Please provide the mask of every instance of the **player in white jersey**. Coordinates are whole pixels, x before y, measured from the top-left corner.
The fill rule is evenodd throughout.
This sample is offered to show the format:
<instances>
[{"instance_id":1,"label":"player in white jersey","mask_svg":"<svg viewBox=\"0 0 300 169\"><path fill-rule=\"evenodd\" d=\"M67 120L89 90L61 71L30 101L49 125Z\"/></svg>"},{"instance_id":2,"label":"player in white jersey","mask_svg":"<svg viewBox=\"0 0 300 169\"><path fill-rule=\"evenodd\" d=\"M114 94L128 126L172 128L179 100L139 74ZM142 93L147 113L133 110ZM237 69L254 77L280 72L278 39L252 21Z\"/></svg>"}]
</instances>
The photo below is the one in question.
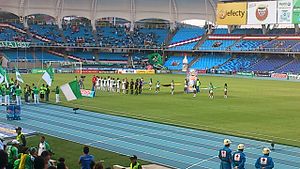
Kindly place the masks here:
<instances>
[{"instance_id":1,"label":"player in white jersey","mask_svg":"<svg viewBox=\"0 0 300 169\"><path fill-rule=\"evenodd\" d=\"M157 80L155 93L158 94L160 90L160 82L158 81Z\"/></svg>"},{"instance_id":2,"label":"player in white jersey","mask_svg":"<svg viewBox=\"0 0 300 169\"><path fill-rule=\"evenodd\" d=\"M125 79L123 79L122 82L122 87L121 85L122 91L123 92L121 93L126 94L126 85L125 87L126 83Z\"/></svg>"},{"instance_id":3,"label":"player in white jersey","mask_svg":"<svg viewBox=\"0 0 300 169\"><path fill-rule=\"evenodd\" d=\"M117 87L117 93L120 93L120 84L121 82L119 78L117 78L116 89Z\"/></svg>"},{"instance_id":4,"label":"player in white jersey","mask_svg":"<svg viewBox=\"0 0 300 169\"><path fill-rule=\"evenodd\" d=\"M174 80L172 80L170 85L171 91L171 95L175 95L174 94L175 85Z\"/></svg>"},{"instance_id":5,"label":"player in white jersey","mask_svg":"<svg viewBox=\"0 0 300 169\"><path fill-rule=\"evenodd\" d=\"M103 87L104 91L107 91L107 81L105 77L103 80Z\"/></svg>"},{"instance_id":6,"label":"player in white jersey","mask_svg":"<svg viewBox=\"0 0 300 169\"><path fill-rule=\"evenodd\" d=\"M115 81L113 77L110 82L110 91L113 92L115 91Z\"/></svg>"},{"instance_id":7,"label":"player in white jersey","mask_svg":"<svg viewBox=\"0 0 300 169\"><path fill-rule=\"evenodd\" d=\"M153 82L152 83L152 78L150 78L150 80L148 84L149 84L149 90L152 90L152 86Z\"/></svg>"},{"instance_id":8,"label":"player in white jersey","mask_svg":"<svg viewBox=\"0 0 300 169\"><path fill-rule=\"evenodd\" d=\"M96 79L97 77L96 84L96 89L99 90L100 90L100 77L97 76Z\"/></svg>"},{"instance_id":9,"label":"player in white jersey","mask_svg":"<svg viewBox=\"0 0 300 169\"><path fill-rule=\"evenodd\" d=\"M106 85L107 87L106 86L108 93L110 90L110 84L111 80L110 76L108 76Z\"/></svg>"}]
</instances>

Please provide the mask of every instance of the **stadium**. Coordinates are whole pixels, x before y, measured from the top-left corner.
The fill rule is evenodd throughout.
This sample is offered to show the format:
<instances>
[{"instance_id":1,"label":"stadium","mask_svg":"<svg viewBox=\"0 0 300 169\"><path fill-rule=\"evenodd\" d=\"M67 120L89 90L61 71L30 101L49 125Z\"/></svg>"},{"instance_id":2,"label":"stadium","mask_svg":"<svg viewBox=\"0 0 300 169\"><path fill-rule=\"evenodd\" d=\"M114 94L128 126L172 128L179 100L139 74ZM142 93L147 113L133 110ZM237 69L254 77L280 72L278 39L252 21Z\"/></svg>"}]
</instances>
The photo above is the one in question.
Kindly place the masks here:
<instances>
[{"instance_id":1,"label":"stadium","mask_svg":"<svg viewBox=\"0 0 300 169\"><path fill-rule=\"evenodd\" d=\"M299 113L300 83L300 0L272 0L268 1L250 0L237 1L227 0L22 0L0 0L0 83L1 102L0 127L0 169L75 169L122 168L138 169L142 168L157 169L171 168L188 169L274 168L279 169L296 169L300 167L300 117Z\"/></svg>"}]
</instances>

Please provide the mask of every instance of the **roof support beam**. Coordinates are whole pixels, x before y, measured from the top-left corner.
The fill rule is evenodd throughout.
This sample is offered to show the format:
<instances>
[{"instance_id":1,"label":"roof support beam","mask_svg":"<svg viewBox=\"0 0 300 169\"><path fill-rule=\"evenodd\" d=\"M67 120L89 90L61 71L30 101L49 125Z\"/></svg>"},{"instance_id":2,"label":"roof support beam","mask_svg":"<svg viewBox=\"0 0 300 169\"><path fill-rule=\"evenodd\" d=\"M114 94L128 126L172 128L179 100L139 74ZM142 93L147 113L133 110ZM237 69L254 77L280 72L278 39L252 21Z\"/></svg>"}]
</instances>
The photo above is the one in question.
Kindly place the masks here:
<instances>
[{"instance_id":1,"label":"roof support beam","mask_svg":"<svg viewBox=\"0 0 300 169\"><path fill-rule=\"evenodd\" d=\"M131 16L130 20L131 22L130 27L130 31L134 31L136 16L136 4L135 0L130 0L130 15L131 13L130 17Z\"/></svg>"},{"instance_id":2,"label":"roof support beam","mask_svg":"<svg viewBox=\"0 0 300 169\"><path fill-rule=\"evenodd\" d=\"M171 30L175 30L176 26L176 22L178 21L178 12L177 7L176 0L169 0L169 10L171 23L170 28Z\"/></svg>"},{"instance_id":3,"label":"roof support beam","mask_svg":"<svg viewBox=\"0 0 300 169\"><path fill-rule=\"evenodd\" d=\"M63 8L64 0L57 0L56 2L56 6L55 11L56 19L59 29L62 29L62 19L63 19L61 15L62 13Z\"/></svg>"},{"instance_id":4,"label":"roof support beam","mask_svg":"<svg viewBox=\"0 0 300 169\"><path fill-rule=\"evenodd\" d=\"M97 8L98 0L92 0L91 3L91 12L90 13L91 23L93 30L96 30L96 17L95 19L96 15Z\"/></svg>"}]
</instances>

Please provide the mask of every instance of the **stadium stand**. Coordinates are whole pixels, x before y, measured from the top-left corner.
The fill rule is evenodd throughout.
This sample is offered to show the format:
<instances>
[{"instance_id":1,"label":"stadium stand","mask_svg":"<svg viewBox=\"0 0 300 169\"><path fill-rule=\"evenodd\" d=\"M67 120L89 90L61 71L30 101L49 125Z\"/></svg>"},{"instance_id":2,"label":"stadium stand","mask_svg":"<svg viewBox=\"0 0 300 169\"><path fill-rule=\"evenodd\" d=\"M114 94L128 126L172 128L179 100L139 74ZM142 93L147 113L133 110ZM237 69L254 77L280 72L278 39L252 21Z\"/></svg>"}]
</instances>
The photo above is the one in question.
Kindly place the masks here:
<instances>
[{"instance_id":1,"label":"stadium stand","mask_svg":"<svg viewBox=\"0 0 300 169\"><path fill-rule=\"evenodd\" d=\"M169 56L167 60L164 65L166 67L170 70L180 70L182 69L184 56ZM192 56L188 56L187 59L188 59L188 63L189 63L195 58Z\"/></svg>"},{"instance_id":2,"label":"stadium stand","mask_svg":"<svg viewBox=\"0 0 300 169\"><path fill-rule=\"evenodd\" d=\"M199 37L200 36L204 35L206 31L205 30L204 28L198 27L181 27L177 32L173 38L172 37L171 44L172 44L188 40Z\"/></svg>"},{"instance_id":3,"label":"stadium stand","mask_svg":"<svg viewBox=\"0 0 300 169\"><path fill-rule=\"evenodd\" d=\"M250 51L258 49L262 47L262 46L268 42L269 41L263 40L241 40L234 44L231 48L232 51Z\"/></svg>"},{"instance_id":4,"label":"stadium stand","mask_svg":"<svg viewBox=\"0 0 300 169\"><path fill-rule=\"evenodd\" d=\"M276 70L276 72L281 73L287 73L285 72L292 73L299 73L300 71L300 60L298 59L294 59L294 60L282 67Z\"/></svg>"},{"instance_id":5,"label":"stadium stand","mask_svg":"<svg viewBox=\"0 0 300 169\"><path fill-rule=\"evenodd\" d=\"M11 61L24 61L31 62L35 59L34 58L32 54L33 53L29 51L23 52L25 51L22 51L18 52L20 51L10 50L6 50L8 51L3 51L4 55Z\"/></svg>"},{"instance_id":6,"label":"stadium stand","mask_svg":"<svg viewBox=\"0 0 300 169\"><path fill-rule=\"evenodd\" d=\"M204 70L205 69L209 69L215 67L224 63L229 59L230 59L230 56L228 55L211 54L210 54L206 55L204 55L199 57L197 61L192 65L191 66L192 69L200 69Z\"/></svg>"},{"instance_id":7,"label":"stadium stand","mask_svg":"<svg viewBox=\"0 0 300 169\"><path fill-rule=\"evenodd\" d=\"M269 56L271 57L267 57L256 64L250 67L249 70L256 71L274 71L284 65L292 61L293 59L292 57L286 56L279 57L277 56Z\"/></svg>"},{"instance_id":8,"label":"stadium stand","mask_svg":"<svg viewBox=\"0 0 300 169\"><path fill-rule=\"evenodd\" d=\"M199 50L224 50L224 51L226 50L236 42L236 40L207 40L200 46Z\"/></svg>"},{"instance_id":9,"label":"stadium stand","mask_svg":"<svg viewBox=\"0 0 300 169\"><path fill-rule=\"evenodd\" d=\"M57 25L52 25L42 24L44 25L37 24L33 24L32 26L31 24L29 29L31 33L37 34L45 38L47 38L56 42L62 43L63 42L62 35L60 33L59 29Z\"/></svg>"},{"instance_id":10,"label":"stadium stand","mask_svg":"<svg viewBox=\"0 0 300 169\"><path fill-rule=\"evenodd\" d=\"M91 26L87 25L64 25L63 27L64 31L64 35L66 39L67 43L90 43L94 42L95 44L95 39L94 39L92 34L92 30Z\"/></svg>"},{"instance_id":11,"label":"stadium stand","mask_svg":"<svg viewBox=\"0 0 300 169\"><path fill-rule=\"evenodd\" d=\"M240 55L236 57L233 57L227 62L218 68L218 70L227 71L246 71L250 68L249 67L255 64L261 60L263 58L256 55Z\"/></svg>"},{"instance_id":12,"label":"stadium stand","mask_svg":"<svg viewBox=\"0 0 300 169\"><path fill-rule=\"evenodd\" d=\"M298 40L274 40L270 42L263 46L263 48L267 49L271 49L275 51L287 51L299 42Z\"/></svg>"},{"instance_id":13,"label":"stadium stand","mask_svg":"<svg viewBox=\"0 0 300 169\"><path fill-rule=\"evenodd\" d=\"M198 42L193 42L189 43L181 45L175 46L168 49L170 50L193 50L193 49L197 43Z\"/></svg>"}]
</instances>

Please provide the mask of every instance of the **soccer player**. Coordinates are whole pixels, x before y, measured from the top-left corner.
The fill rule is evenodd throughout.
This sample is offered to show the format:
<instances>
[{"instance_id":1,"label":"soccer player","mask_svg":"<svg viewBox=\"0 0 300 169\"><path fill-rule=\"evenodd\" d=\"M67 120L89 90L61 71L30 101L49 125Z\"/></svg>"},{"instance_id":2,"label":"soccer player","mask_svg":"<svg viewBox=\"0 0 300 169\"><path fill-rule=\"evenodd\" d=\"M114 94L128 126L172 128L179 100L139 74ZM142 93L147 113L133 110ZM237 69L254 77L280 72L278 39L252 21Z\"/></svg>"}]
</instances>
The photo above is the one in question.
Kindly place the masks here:
<instances>
[{"instance_id":1,"label":"soccer player","mask_svg":"<svg viewBox=\"0 0 300 169\"><path fill-rule=\"evenodd\" d=\"M270 169L274 168L274 163L272 158L270 157L269 156L270 152L271 152L269 148L264 148L262 152L263 154L263 156L259 157L256 162L255 164L255 168L258 169Z\"/></svg>"},{"instance_id":2,"label":"soccer player","mask_svg":"<svg viewBox=\"0 0 300 169\"><path fill-rule=\"evenodd\" d=\"M16 94L16 105L21 105L21 96L22 90L20 86L18 85L17 84L15 92Z\"/></svg>"},{"instance_id":3,"label":"soccer player","mask_svg":"<svg viewBox=\"0 0 300 169\"><path fill-rule=\"evenodd\" d=\"M60 102L60 98L59 95L60 91L58 86L56 86L55 93L56 99L56 103L59 103Z\"/></svg>"},{"instance_id":4,"label":"soccer player","mask_svg":"<svg viewBox=\"0 0 300 169\"><path fill-rule=\"evenodd\" d=\"M224 88L224 98L228 98L228 94L227 96L228 92L228 88L227 83L225 83Z\"/></svg>"},{"instance_id":5,"label":"soccer player","mask_svg":"<svg viewBox=\"0 0 300 169\"><path fill-rule=\"evenodd\" d=\"M246 160L246 156L243 151L244 151L245 146L243 145L245 144L239 144L238 147L238 152L237 150L234 154L233 152L233 160L232 158L233 168L236 169L245 169L244 167Z\"/></svg>"},{"instance_id":6,"label":"soccer player","mask_svg":"<svg viewBox=\"0 0 300 169\"><path fill-rule=\"evenodd\" d=\"M103 80L103 90L106 91L107 91L107 81L105 77Z\"/></svg>"},{"instance_id":7,"label":"soccer player","mask_svg":"<svg viewBox=\"0 0 300 169\"><path fill-rule=\"evenodd\" d=\"M152 90L152 86L153 82L152 83L152 78L150 78L149 85L149 90Z\"/></svg>"},{"instance_id":8,"label":"soccer player","mask_svg":"<svg viewBox=\"0 0 300 169\"><path fill-rule=\"evenodd\" d=\"M135 95L138 95L139 93L139 79L136 79L135 86Z\"/></svg>"},{"instance_id":9,"label":"soccer player","mask_svg":"<svg viewBox=\"0 0 300 169\"><path fill-rule=\"evenodd\" d=\"M129 82L127 78L125 79L125 83L126 81L125 86L126 94L130 93L129 92Z\"/></svg>"},{"instance_id":10,"label":"soccer player","mask_svg":"<svg viewBox=\"0 0 300 169\"><path fill-rule=\"evenodd\" d=\"M118 77L116 83L117 93L120 93L120 88L121 82L119 78Z\"/></svg>"},{"instance_id":11,"label":"soccer player","mask_svg":"<svg viewBox=\"0 0 300 169\"><path fill-rule=\"evenodd\" d=\"M230 169L233 167L231 166L232 160L232 154L231 154L232 152L230 148L231 141L229 139L225 139L224 142L224 146L223 148L219 150L219 154L218 156L221 161L220 165L220 169Z\"/></svg>"},{"instance_id":12,"label":"soccer player","mask_svg":"<svg viewBox=\"0 0 300 169\"><path fill-rule=\"evenodd\" d=\"M130 86L131 96L134 92L134 83L133 79L131 79Z\"/></svg>"},{"instance_id":13,"label":"soccer player","mask_svg":"<svg viewBox=\"0 0 300 169\"><path fill-rule=\"evenodd\" d=\"M186 78L184 81L184 92L187 93L188 93L188 80Z\"/></svg>"},{"instance_id":14,"label":"soccer player","mask_svg":"<svg viewBox=\"0 0 300 169\"><path fill-rule=\"evenodd\" d=\"M157 80L155 93L158 94L160 91L160 82L158 81Z\"/></svg>"},{"instance_id":15,"label":"soccer player","mask_svg":"<svg viewBox=\"0 0 300 169\"><path fill-rule=\"evenodd\" d=\"M195 85L194 83L193 88L193 96L195 99L197 92L196 83Z\"/></svg>"},{"instance_id":16,"label":"soccer player","mask_svg":"<svg viewBox=\"0 0 300 169\"><path fill-rule=\"evenodd\" d=\"M96 78L96 89L99 90L100 90L100 77L98 76L96 76L97 80Z\"/></svg>"},{"instance_id":17,"label":"soccer player","mask_svg":"<svg viewBox=\"0 0 300 169\"><path fill-rule=\"evenodd\" d=\"M213 92L214 88L214 87L212 83L210 82L208 89L209 93L209 98L212 99L214 98L214 90Z\"/></svg>"},{"instance_id":18,"label":"soccer player","mask_svg":"<svg viewBox=\"0 0 300 169\"><path fill-rule=\"evenodd\" d=\"M126 82L124 78L122 81L121 90L122 88L122 93L125 94L126 94Z\"/></svg>"},{"instance_id":19,"label":"soccer player","mask_svg":"<svg viewBox=\"0 0 300 169\"><path fill-rule=\"evenodd\" d=\"M171 86L171 95L174 95L174 91L175 87L174 80L172 80L171 83L170 88Z\"/></svg>"},{"instance_id":20,"label":"soccer player","mask_svg":"<svg viewBox=\"0 0 300 169\"><path fill-rule=\"evenodd\" d=\"M139 94L142 94L143 89L143 85L144 81L142 77L140 80L139 78Z\"/></svg>"},{"instance_id":21,"label":"soccer player","mask_svg":"<svg viewBox=\"0 0 300 169\"><path fill-rule=\"evenodd\" d=\"M39 98L38 93L39 95L39 90L35 85L33 89L34 99L34 104L39 104Z\"/></svg>"}]
</instances>

